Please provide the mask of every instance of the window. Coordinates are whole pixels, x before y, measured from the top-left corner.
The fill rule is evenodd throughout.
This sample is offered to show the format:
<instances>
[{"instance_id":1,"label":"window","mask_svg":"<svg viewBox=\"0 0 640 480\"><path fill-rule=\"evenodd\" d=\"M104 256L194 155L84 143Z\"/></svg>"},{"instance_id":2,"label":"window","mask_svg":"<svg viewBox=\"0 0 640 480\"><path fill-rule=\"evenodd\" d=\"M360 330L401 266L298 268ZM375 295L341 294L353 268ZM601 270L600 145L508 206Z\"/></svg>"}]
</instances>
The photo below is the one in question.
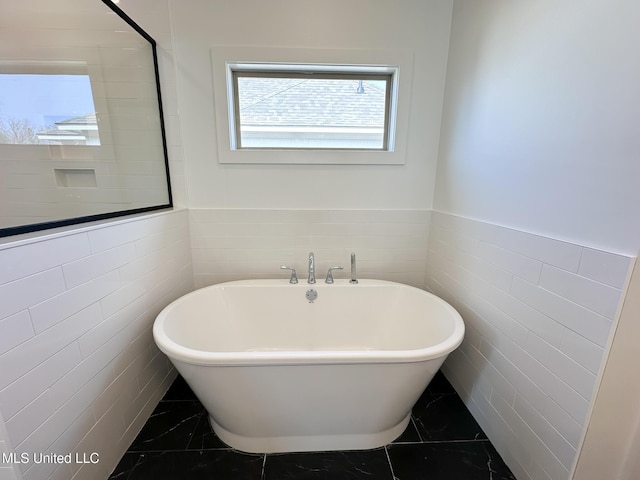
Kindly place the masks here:
<instances>
[{"instance_id":1,"label":"window","mask_svg":"<svg viewBox=\"0 0 640 480\"><path fill-rule=\"evenodd\" d=\"M233 95L232 142L235 148L336 149L389 150L389 134L393 73L323 71L313 66L296 66L296 71L268 70L261 71L247 68L252 66L231 67Z\"/></svg>"},{"instance_id":2,"label":"window","mask_svg":"<svg viewBox=\"0 0 640 480\"><path fill-rule=\"evenodd\" d=\"M217 156L219 164L284 164L397 165L405 163L411 95L413 51L401 49L336 49L239 46L214 46L211 51Z\"/></svg>"},{"instance_id":3,"label":"window","mask_svg":"<svg viewBox=\"0 0 640 480\"><path fill-rule=\"evenodd\" d=\"M85 74L7 73L0 73L0 144L100 145L95 109L89 76Z\"/></svg>"}]
</instances>

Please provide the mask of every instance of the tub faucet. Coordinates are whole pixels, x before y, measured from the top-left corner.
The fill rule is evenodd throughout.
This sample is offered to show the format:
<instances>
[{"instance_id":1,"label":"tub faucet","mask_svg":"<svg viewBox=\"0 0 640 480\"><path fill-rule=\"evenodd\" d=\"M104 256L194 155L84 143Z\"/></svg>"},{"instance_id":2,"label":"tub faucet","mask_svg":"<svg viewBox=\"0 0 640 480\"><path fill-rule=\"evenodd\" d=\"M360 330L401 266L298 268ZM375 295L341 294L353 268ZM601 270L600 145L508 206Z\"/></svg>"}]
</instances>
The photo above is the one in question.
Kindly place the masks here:
<instances>
[{"instance_id":1,"label":"tub faucet","mask_svg":"<svg viewBox=\"0 0 640 480\"><path fill-rule=\"evenodd\" d=\"M309 270L308 283L310 284L314 284L316 283L315 274L315 261L313 252L309 252Z\"/></svg>"}]
</instances>

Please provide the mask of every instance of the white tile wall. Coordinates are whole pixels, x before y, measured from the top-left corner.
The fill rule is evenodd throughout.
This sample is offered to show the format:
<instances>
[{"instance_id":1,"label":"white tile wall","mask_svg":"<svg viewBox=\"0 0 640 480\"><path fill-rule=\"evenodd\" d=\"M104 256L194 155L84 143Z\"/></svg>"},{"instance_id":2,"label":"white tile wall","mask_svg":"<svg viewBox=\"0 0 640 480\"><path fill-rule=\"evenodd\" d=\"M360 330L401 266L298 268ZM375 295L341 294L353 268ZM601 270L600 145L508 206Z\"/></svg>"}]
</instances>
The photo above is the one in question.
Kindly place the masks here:
<instances>
[{"instance_id":1,"label":"white tile wall","mask_svg":"<svg viewBox=\"0 0 640 480\"><path fill-rule=\"evenodd\" d=\"M520 480L567 480L581 440L597 376L631 263L631 258L578 245L442 213L432 211L427 266L426 287L454 305L463 316L467 329L466 337L461 347L450 356L442 369Z\"/></svg>"},{"instance_id":2,"label":"white tile wall","mask_svg":"<svg viewBox=\"0 0 640 480\"><path fill-rule=\"evenodd\" d=\"M123 220L97 227L86 227L69 234L55 234L40 240L8 243L0 247L0 412L6 425L6 435L0 437L0 447L18 452L100 453L100 462L96 465L22 464L17 473L25 480L106 478L137 433L175 375L170 363L156 348L151 335L151 327L156 314L172 300L193 289L193 283L187 210L182 210ZM1 465L0 478L12 478L7 465Z\"/></svg>"},{"instance_id":3,"label":"white tile wall","mask_svg":"<svg viewBox=\"0 0 640 480\"><path fill-rule=\"evenodd\" d=\"M190 209L195 282L198 287L231 280L251 278L287 278L287 273L280 270L280 266L285 264L295 267L300 278L305 278L308 271L308 253L313 250L316 260L316 277L322 279L330 266L343 266L345 270L334 272L336 278L349 278L350 254L355 251L357 258L357 273L360 278L376 278L397 281L423 287L426 262L426 245L428 237L430 212L425 210L262 210L240 209Z\"/></svg>"},{"instance_id":4,"label":"white tile wall","mask_svg":"<svg viewBox=\"0 0 640 480\"><path fill-rule=\"evenodd\" d=\"M97 466L45 465L0 466L0 479L105 479L146 419L173 376L169 363L153 344L150 327L156 313L171 300L196 287L242 278L288 277L278 268L283 264L293 265L303 280L307 275L307 253L315 251L318 279L334 264L346 267L337 277L347 278L350 252L358 253L358 276L388 279L422 287L430 289L453 304L463 315L468 330L463 344L444 365L445 372L519 479L567 480L580 442L596 379L631 259L615 254L445 214L423 210L308 210L190 209L86 228L36 241L0 246L0 413L4 420L0 425L0 450L23 452L100 452L101 460Z\"/></svg>"}]
</instances>

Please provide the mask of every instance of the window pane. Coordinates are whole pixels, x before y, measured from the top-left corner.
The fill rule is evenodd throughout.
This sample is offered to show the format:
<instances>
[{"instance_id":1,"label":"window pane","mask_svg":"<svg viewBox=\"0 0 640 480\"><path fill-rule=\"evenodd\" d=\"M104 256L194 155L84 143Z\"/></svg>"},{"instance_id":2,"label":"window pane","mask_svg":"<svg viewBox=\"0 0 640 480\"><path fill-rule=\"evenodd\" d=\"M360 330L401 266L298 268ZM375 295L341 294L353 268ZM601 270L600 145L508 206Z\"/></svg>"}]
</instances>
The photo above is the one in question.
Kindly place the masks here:
<instances>
[{"instance_id":1,"label":"window pane","mask_svg":"<svg viewBox=\"0 0 640 480\"><path fill-rule=\"evenodd\" d=\"M387 90L389 78L372 79L342 78L308 78L304 75L287 77L263 74L249 76L237 75L237 84L239 117L236 126L239 131L239 148L318 148L341 149L386 149Z\"/></svg>"},{"instance_id":2,"label":"window pane","mask_svg":"<svg viewBox=\"0 0 640 480\"><path fill-rule=\"evenodd\" d=\"M36 74L0 74L0 144L46 144L69 145L100 145L95 110L90 82L88 75Z\"/></svg>"}]
</instances>

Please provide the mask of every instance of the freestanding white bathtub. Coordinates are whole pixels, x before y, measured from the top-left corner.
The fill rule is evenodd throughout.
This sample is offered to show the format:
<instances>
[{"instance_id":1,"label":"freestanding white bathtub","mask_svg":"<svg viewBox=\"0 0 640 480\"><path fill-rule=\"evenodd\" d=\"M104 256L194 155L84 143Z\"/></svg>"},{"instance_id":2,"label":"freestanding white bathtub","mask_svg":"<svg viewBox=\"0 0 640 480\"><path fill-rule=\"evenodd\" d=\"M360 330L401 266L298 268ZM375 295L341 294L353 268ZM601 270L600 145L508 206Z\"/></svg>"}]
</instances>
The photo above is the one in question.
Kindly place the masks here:
<instances>
[{"instance_id":1,"label":"freestanding white bathtub","mask_svg":"<svg viewBox=\"0 0 640 480\"><path fill-rule=\"evenodd\" d=\"M361 279L356 285L337 279L334 284L290 284L281 279L237 281L210 286L190 293L173 302L158 315L153 328L155 342L170 359L208 411L213 429L224 442L241 451L258 453L366 449L379 447L392 441L402 433L410 420L411 409L449 353L459 346L464 336L464 324L458 313L443 300L423 290L393 282ZM311 288L317 292L317 297L311 304L304 293Z\"/></svg>"}]
</instances>

